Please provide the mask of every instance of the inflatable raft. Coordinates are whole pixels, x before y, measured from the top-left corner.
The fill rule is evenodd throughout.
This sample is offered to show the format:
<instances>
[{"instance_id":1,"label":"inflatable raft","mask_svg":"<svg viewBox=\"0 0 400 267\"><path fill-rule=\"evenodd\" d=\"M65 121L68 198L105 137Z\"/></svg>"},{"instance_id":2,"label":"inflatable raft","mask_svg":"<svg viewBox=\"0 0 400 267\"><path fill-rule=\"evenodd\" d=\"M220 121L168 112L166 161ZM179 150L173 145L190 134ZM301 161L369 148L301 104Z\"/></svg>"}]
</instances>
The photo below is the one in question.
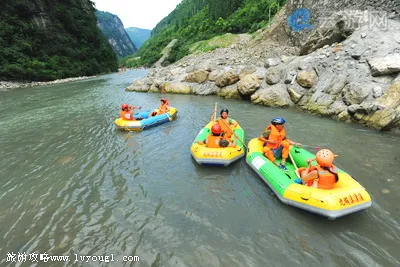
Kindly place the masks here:
<instances>
[{"instance_id":1,"label":"inflatable raft","mask_svg":"<svg viewBox=\"0 0 400 267\"><path fill-rule=\"evenodd\" d=\"M158 115L149 118L150 113L155 110L149 110L134 114L134 118L144 118L141 120L124 120L121 118L115 119L115 123L118 129L122 129L131 131L138 130L142 130L163 124L171 121L175 119L178 112L176 108L170 107L170 109L167 113Z\"/></svg>"},{"instance_id":2,"label":"inflatable raft","mask_svg":"<svg viewBox=\"0 0 400 267\"><path fill-rule=\"evenodd\" d=\"M202 165L215 166L227 166L233 162L241 158L245 155L245 151L244 144L235 137L235 135L232 135L232 141L236 141L237 147L213 148L209 148L204 145L200 145L195 142L197 140L204 141L211 132L211 128L216 122L211 121L199 132L194 141L190 149L192 155L196 161L198 163ZM239 125L233 130L236 135L243 141L245 140L245 134L243 129Z\"/></svg>"},{"instance_id":3,"label":"inflatable raft","mask_svg":"<svg viewBox=\"0 0 400 267\"><path fill-rule=\"evenodd\" d=\"M339 180L333 189L329 190L318 189L295 183L296 175L294 166L289 160L285 163L289 171L283 171L270 161L263 155L263 143L256 138L250 141L248 145L248 151L246 161L251 167L272 190L282 202L326 217L332 220L342 216L366 209L372 205L371 199L367 191L354 179L347 173L340 169L338 174ZM290 153L298 168L307 166L306 160L316 156L304 149L291 146Z\"/></svg>"}]
</instances>

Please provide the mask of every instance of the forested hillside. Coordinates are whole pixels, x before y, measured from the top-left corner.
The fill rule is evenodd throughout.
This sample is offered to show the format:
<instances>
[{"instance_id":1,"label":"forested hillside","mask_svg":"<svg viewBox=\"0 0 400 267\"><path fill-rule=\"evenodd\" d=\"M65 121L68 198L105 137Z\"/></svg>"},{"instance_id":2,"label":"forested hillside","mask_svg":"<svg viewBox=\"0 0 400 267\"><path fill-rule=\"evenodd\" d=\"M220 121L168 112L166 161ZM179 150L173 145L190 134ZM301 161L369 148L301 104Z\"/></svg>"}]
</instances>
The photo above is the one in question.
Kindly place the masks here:
<instances>
[{"instance_id":1,"label":"forested hillside","mask_svg":"<svg viewBox=\"0 0 400 267\"><path fill-rule=\"evenodd\" d=\"M137 66L144 65L149 66L155 62L161 57L160 53L165 46L173 39L178 39L178 43L168 60L173 62L188 54L189 46L198 41L208 39L226 33L237 33L254 32L259 29L268 25L272 18L285 3L287 0L183 0L169 15L159 22L152 32L151 38L139 49L135 55L123 59L122 64L129 66ZM136 57L140 57L140 59L133 59Z\"/></svg>"},{"instance_id":2,"label":"forested hillside","mask_svg":"<svg viewBox=\"0 0 400 267\"><path fill-rule=\"evenodd\" d=\"M2 0L0 16L0 79L7 80L18 80L41 81L80 76L87 76L117 70L117 60L113 51L96 25L95 9L91 0L46 0L42 1L36 0L32 1L24 0Z\"/></svg>"}]
</instances>

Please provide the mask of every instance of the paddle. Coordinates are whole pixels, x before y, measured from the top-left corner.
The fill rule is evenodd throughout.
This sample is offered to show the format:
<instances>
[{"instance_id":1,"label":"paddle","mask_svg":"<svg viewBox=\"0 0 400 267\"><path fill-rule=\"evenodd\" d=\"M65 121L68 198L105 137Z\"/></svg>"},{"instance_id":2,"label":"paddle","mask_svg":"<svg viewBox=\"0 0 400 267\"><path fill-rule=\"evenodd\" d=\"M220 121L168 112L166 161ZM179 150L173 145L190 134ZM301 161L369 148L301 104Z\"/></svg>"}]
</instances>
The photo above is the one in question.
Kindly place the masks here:
<instances>
[{"instance_id":1,"label":"paddle","mask_svg":"<svg viewBox=\"0 0 400 267\"><path fill-rule=\"evenodd\" d=\"M217 102L215 102L215 105L213 114L211 118L211 121L215 121L216 119L217 106Z\"/></svg>"},{"instance_id":2,"label":"paddle","mask_svg":"<svg viewBox=\"0 0 400 267\"><path fill-rule=\"evenodd\" d=\"M231 130L233 134L236 138L237 139L243 144L246 149L248 149L248 147L246 145L236 133L231 129ZM225 120L222 119L221 121L229 128L230 128L225 121Z\"/></svg>"},{"instance_id":3,"label":"paddle","mask_svg":"<svg viewBox=\"0 0 400 267\"><path fill-rule=\"evenodd\" d=\"M298 168L295 161L294 160L291 154L290 155L290 151L289 150L289 154L290 160L291 160L293 165L294 165L295 169L295 173L298 179L299 177L300 179L300 176L298 172Z\"/></svg>"}]
</instances>

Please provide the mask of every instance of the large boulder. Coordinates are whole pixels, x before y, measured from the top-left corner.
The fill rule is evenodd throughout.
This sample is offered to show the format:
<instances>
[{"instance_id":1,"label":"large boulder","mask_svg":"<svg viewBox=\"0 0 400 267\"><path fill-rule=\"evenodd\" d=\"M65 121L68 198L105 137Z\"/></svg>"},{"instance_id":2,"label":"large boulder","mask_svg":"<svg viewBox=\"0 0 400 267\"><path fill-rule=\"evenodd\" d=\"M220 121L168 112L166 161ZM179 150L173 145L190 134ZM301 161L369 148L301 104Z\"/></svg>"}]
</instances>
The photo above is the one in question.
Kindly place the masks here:
<instances>
[{"instance_id":1,"label":"large boulder","mask_svg":"<svg viewBox=\"0 0 400 267\"><path fill-rule=\"evenodd\" d=\"M251 100L253 103L260 104L267 106L276 107L287 107L292 106L294 105L290 98L288 91L286 90L286 86L282 84L277 84L272 86L259 90L256 92L251 96Z\"/></svg>"},{"instance_id":2,"label":"large boulder","mask_svg":"<svg viewBox=\"0 0 400 267\"><path fill-rule=\"evenodd\" d=\"M297 75L297 81L299 85L305 88L310 88L314 86L316 82L317 78L315 71L300 71Z\"/></svg>"},{"instance_id":3,"label":"large boulder","mask_svg":"<svg viewBox=\"0 0 400 267\"><path fill-rule=\"evenodd\" d=\"M239 76L235 70L231 69L231 70L225 72L220 76L216 79L216 85L220 87L224 87L235 83L239 80Z\"/></svg>"},{"instance_id":4,"label":"large boulder","mask_svg":"<svg viewBox=\"0 0 400 267\"><path fill-rule=\"evenodd\" d=\"M371 74L373 76L377 76L399 72L400 72L400 54L396 53L397 54L388 55L384 57L373 58L369 60L368 59L369 66L370 64Z\"/></svg>"},{"instance_id":5,"label":"large boulder","mask_svg":"<svg viewBox=\"0 0 400 267\"><path fill-rule=\"evenodd\" d=\"M282 68L281 68L277 66L276 67L272 67L268 69L267 68L266 75L266 80L267 84L271 85L279 83L283 78L284 74Z\"/></svg>"},{"instance_id":6,"label":"large boulder","mask_svg":"<svg viewBox=\"0 0 400 267\"><path fill-rule=\"evenodd\" d=\"M240 93L237 88L237 84L232 84L234 85L227 86L220 89L217 94L220 98L221 97L228 99L242 99L242 95Z\"/></svg>"},{"instance_id":7,"label":"large boulder","mask_svg":"<svg viewBox=\"0 0 400 267\"><path fill-rule=\"evenodd\" d=\"M368 117L363 118L365 124L376 129L381 130L388 130L394 126L399 124L400 120L400 82L394 82L388 89L384 94L384 95L377 100L378 105L380 105L380 109Z\"/></svg>"},{"instance_id":8,"label":"large boulder","mask_svg":"<svg viewBox=\"0 0 400 267\"><path fill-rule=\"evenodd\" d=\"M307 110L311 112L316 113L323 115L331 115L329 112L329 108L331 104L335 101L332 95L327 94L322 92L317 92L313 94L306 107Z\"/></svg>"},{"instance_id":9,"label":"large boulder","mask_svg":"<svg viewBox=\"0 0 400 267\"><path fill-rule=\"evenodd\" d=\"M360 84L356 82L350 82L350 83L346 85L342 92L343 96L343 101L348 105L356 104L360 104L368 97L370 90L369 88Z\"/></svg>"},{"instance_id":10,"label":"large boulder","mask_svg":"<svg viewBox=\"0 0 400 267\"><path fill-rule=\"evenodd\" d=\"M348 107L347 106L342 100L338 100L340 101L335 101L335 102L331 104L329 109L328 112L331 115L338 115L344 111L346 111Z\"/></svg>"},{"instance_id":11,"label":"large boulder","mask_svg":"<svg viewBox=\"0 0 400 267\"><path fill-rule=\"evenodd\" d=\"M244 77L238 82L238 86L237 87L239 92L243 95L249 95L253 94L256 90L260 88L261 84L261 80L257 78L259 77L258 76L254 74L251 74Z\"/></svg>"},{"instance_id":12,"label":"large boulder","mask_svg":"<svg viewBox=\"0 0 400 267\"><path fill-rule=\"evenodd\" d=\"M217 94L220 89L219 87L215 85L216 84L211 82L208 82L200 84L195 84L191 86L192 88L192 93L199 95L213 95Z\"/></svg>"},{"instance_id":13,"label":"large boulder","mask_svg":"<svg viewBox=\"0 0 400 267\"><path fill-rule=\"evenodd\" d=\"M287 86L287 90L289 94L292 101L297 104L303 96L307 91L307 90L300 86L296 83L295 83Z\"/></svg>"},{"instance_id":14,"label":"large boulder","mask_svg":"<svg viewBox=\"0 0 400 267\"><path fill-rule=\"evenodd\" d=\"M166 82L162 84L161 88L161 92L166 93L185 94L190 94L191 92L191 87L188 85L190 84L179 82Z\"/></svg>"},{"instance_id":15,"label":"large boulder","mask_svg":"<svg viewBox=\"0 0 400 267\"><path fill-rule=\"evenodd\" d=\"M151 84L152 84L148 78L143 78L141 79L137 79L129 86L124 90L129 91L145 92L149 91Z\"/></svg>"},{"instance_id":16,"label":"large boulder","mask_svg":"<svg viewBox=\"0 0 400 267\"><path fill-rule=\"evenodd\" d=\"M197 83L202 83L206 81L208 77L209 73L208 71L201 69L194 71L194 78Z\"/></svg>"}]
</instances>

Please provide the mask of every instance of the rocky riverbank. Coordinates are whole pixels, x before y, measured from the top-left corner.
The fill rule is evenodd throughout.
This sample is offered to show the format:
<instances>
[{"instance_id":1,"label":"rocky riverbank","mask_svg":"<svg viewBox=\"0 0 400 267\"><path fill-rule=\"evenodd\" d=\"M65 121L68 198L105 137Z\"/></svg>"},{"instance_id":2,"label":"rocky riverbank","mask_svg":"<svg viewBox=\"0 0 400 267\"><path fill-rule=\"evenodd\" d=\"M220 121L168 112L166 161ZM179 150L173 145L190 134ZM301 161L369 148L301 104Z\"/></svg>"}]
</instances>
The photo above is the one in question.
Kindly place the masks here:
<instances>
[{"instance_id":1,"label":"rocky riverbank","mask_svg":"<svg viewBox=\"0 0 400 267\"><path fill-rule=\"evenodd\" d=\"M97 76L85 76L81 77L78 77L62 79L46 82L16 82L0 81L0 91L3 91L13 89L30 87L46 85L55 84L65 83L70 82L92 78Z\"/></svg>"},{"instance_id":2,"label":"rocky riverbank","mask_svg":"<svg viewBox=\"0 0 400 267\"><path fill-rule=\"evenodd\" d=\"M257 33L254 37L225 49L218 49L202 55L190 55L171 65L152 69L146 77L134 81L127 91L153 92L206 95L216 95L226 98L241 99L266 106L281 107L296 106L303 110L324 116L328 116L340 121L359 123L380 130L387 130L400 127L400 21L388 19L385 30L378 27L372 28L368 20L357 20L357 23L348 23L355 17L343 16L343 12L336 12L330 18L330 26L316 28L308 39L300 45L289 46L283 29L286 22L282 13L266 31Z\"/></svg>"}]
</instances>

